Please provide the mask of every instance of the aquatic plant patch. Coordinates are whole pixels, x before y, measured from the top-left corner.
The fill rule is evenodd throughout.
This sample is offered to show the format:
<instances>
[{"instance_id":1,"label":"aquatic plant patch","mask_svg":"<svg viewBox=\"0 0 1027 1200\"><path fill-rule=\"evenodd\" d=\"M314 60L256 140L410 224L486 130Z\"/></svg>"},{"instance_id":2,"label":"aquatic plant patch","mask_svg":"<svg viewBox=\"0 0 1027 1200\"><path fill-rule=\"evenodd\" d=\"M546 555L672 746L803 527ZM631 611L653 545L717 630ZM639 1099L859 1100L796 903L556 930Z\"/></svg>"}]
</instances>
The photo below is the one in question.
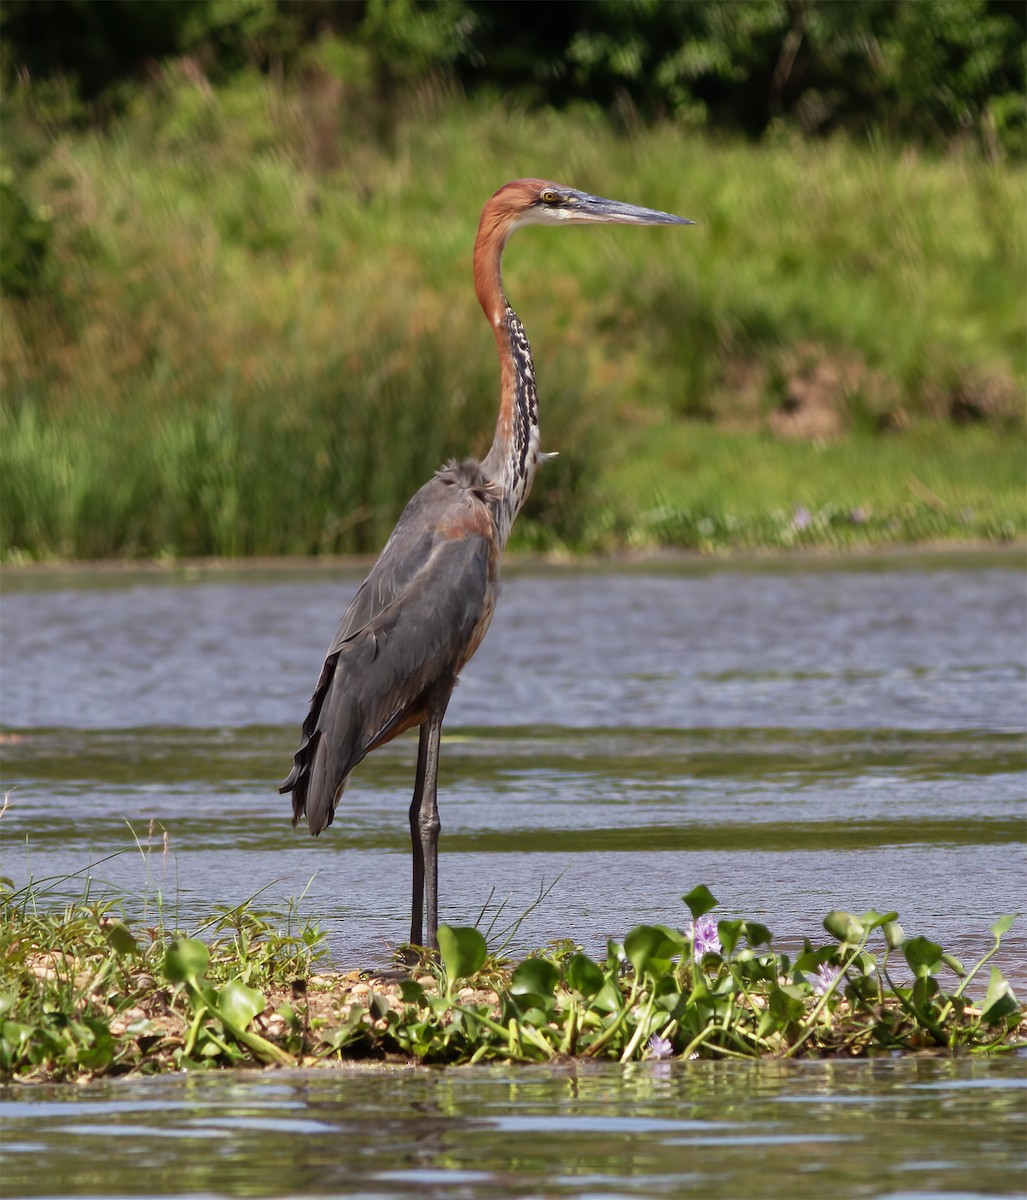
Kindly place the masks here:
<instances>
[{"instance_id":1,"label":"aquatic plant patch","mask_svg":"<svg viewBox=\"0 0 1027 1200\"><path fill-rule=\"evenodd\" d=\"M439 955L408 953L415 965L388 972L339 974L324 969L320 931L288 914L285 932L252 902L218 912L190 936L158 926L130 927L114 902L84 898L71 906L46 909L44 894L8 888L0 900L0 1072L5 1079L34 1081L234 1066L324 1066L351 1057L461 1064L487 1060L542 1061L574 1056L620 1060L714 1057L866 1056L884 1052L998 1052L1027 1047L1027 1011L992 961L1014 918L1002 916L992 927L993 947L969 969L925 936L907 937L895 913L831 911L824 919L827 940L793 955L774 949L772 933L759 922L715 917L716 899L701 885L683 897L692 918L684 929L640 924L594 959L570 941L551 944L513 965L492 955L478 929L441 926Z\"/></svg>"}]
</instances>

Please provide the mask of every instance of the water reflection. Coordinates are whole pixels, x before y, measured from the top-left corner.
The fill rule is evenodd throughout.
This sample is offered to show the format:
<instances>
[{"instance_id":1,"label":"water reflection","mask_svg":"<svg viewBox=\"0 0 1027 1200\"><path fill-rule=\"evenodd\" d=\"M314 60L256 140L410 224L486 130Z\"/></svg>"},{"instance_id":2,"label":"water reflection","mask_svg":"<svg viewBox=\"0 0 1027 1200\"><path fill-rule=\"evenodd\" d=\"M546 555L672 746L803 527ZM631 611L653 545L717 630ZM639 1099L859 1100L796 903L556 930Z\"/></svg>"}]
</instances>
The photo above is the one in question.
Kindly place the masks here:
<instances>
[{"instance_id":1,"label":"water reflection","mask_svg":"<svg viewBox=\"0 0 1027 1200\"><path fill-rule=\"evenodd\" d=\"M550 1067L450 1069L356 1067L338 1071L189 1077L61 1089L8 1090L5 1097L5 1193L8 1197L161 1194L408 1196L610 1196L821 1197L828 1184L834 1197L888 1194L908 1187L920 1196L1013 1194L1022 1180L1022 1126L1025 1098L1022 1062L924 1058L868 1062L756 1063L566 1064Z\"/></svg>"}]
</instances>

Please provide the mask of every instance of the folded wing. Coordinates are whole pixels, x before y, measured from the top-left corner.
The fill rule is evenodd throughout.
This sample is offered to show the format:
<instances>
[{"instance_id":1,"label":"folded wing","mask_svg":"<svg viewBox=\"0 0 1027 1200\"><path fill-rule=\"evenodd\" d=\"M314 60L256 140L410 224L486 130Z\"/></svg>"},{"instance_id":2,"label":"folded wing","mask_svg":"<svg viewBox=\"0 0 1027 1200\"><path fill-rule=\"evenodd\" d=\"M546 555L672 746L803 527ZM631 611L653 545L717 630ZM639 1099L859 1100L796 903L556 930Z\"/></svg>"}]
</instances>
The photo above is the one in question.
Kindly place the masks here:
<instances>
[{"instance_id":1,"label":"folded wing","mask_svg":"<svg viewBox=\"0 0 1027 1200\"><path fill-rule=\"evenodd\" d=\"M379 559L345 613L328 652L302 730L302 738L291 772L279 791L292 792L294 825L304 814L313 835L329 825L349 775L368 752L425 719L428 698L435 686L450 686L483 637L496 597L488 511L474 491L441 472L411 499Z\"/></svg>"}]
</instances>

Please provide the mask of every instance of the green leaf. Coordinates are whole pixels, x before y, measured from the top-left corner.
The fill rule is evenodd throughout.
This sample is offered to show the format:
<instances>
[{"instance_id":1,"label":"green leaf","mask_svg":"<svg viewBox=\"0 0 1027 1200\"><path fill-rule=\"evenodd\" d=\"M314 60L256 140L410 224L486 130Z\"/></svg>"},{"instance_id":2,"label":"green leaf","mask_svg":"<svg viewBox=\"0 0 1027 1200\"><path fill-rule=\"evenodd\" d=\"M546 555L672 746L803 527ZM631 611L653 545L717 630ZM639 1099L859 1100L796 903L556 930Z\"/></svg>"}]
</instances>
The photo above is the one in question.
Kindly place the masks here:
<instances>
[{"instance_id":1,"label":"green leaf","mask_svg":"<svg viewBox=\"0 0 1027 1200\"><path fill-rule=\"evenodd\" d=\"M632 929L626 936L624 942L625 953L638 974L644 973L651 965L658 969L667 966L674 955L680 953L683 946L666 928L658 926L641 925Z\"/></svg>"},{"instance_id":2,"label":"green leaf","mask_svg":"<svg viewBox=\"0 0 1027 1200\"><path fill-rule=\"evenodd\" d=\"M851 992L857 998L867 1003L873 1003L878 1001L882 994L882 986L876 975L857 975L848 985L846 989L847 994Z\"/></svg>"},{"instance_id":3,"label":"green leaf","mask_svg":"<svg viewBox=\"0 0 1027 1200\"><path fill-rule=\"evenodd\" d=\"M13 1048L19 1047L32 1039L37 1032L36 1026L8 1020L3 1022L0 1026L0 1038Z\"/></svg>"},{"instance_id":4,"label":"green leaf","mask_svg":"<svg viewBox=\"0 0 1027 1200\"><path fill-rule=\"evenodd\" d=\"M522 994L533 993L540 996L552 996L560 980L559 970L553 963L544 959L537 958L525 960L516 968L511 977L511 985L510 989L513 994Z\"/></svg>"},{"instance_id":5,"label":"green leaf","mask_svg":"<svg viewBox=\"0 0 1027 1200\"><path fill-rule=\"evenodd\" d=\"M589 1008L612 1013L618 1013L624 1006L624 1000L614 982L607 980L599 990L590 999Z\"/></svg>"},{"instance_id":6,"label":"green leaf","mask_svg":"<svg viewBox=\"0 0 1027 1200\"><path fill-rule=\"evenodd\" d=\"M1006 914L1000 918L989 928L995 939L999 939L1007 933L1014 923L1016 918L1014 914Z\"/></svg>"},{"instance_id":7,"label":"green leaf","mask_svg":"<svg viewBox=\"0 0 1027 1200\"><path fill-rule=\"evenodd\" d=\"M195 982L206 970L209 964L209 952L207 946L198 939L179 938L174 941L165 954L163 968L165 977L172 983Z\"/></svg>"},{"instance_id":8,"label":"green leaf","mask_svg":"<svg viewBox=\"0 0 1027 1200\"><path fill-rule=\"evenodd\" d=\"M943 951L941 946L922 936L917 936L906 941L903 945L903 952L907 962L917 976L922 977L933 973L941 968Z\"/></svg>"},{"instance_id":9,"label":"green leaf","mask_svg":"<svg viewBox=\"0 0 1027 1200\"><path fill-rule=\"evenodd\" d=\"M438 930L439 950L448 979L452 981L462 978L468 978L480 971L487 958L487 946L484 938L477 929L469 927L451 927L447 925L439 925Z\"/></svg>"},{"instance_id":10,"label":"green leaf","mask_svg":"<svg viewBox=\"0 0 1027 1200\"><path fill-rule=\"evenodd\" d=\"M239 1029L246 1029L256 1015L262 1012L266 1005L265 997L260 991L250 988L238 980L231 980L223 986L217 996L217 1012L226 1023Z\"/></svg>"},{"instance_id":11,"label":"green leaf","mask_svg":"<svg viewBox=\"0 0 1027 1200\"><path fill-rule=\"evenodd\" d=\"M982 1021L989 1024L997 1023L1007 1016L1019 1011L1019 1006L1007 980L999 969L993 966L990 971L989 985L982 1006Z\"/></svg>"},{"instance_id":12,"label":"green leaf","mask_svg":"<svg viewBox=\"0 0 1027 1200\"><path fill-rule=\"evenodd\" d=\"M755 947L761 945L769 945L772 940L772 934L768 927L758 922L748 921L744 922L746 940L751 947Z\"/></svg>"},{"instance_id":13,"label":"green leaf","mask_svg":"<svg viewBox=\"0 0 1027 1200\"><path fill-rule=\"evenodd\" d=\"M799 1021L805 1013L805 989L795 985L774 985L770 990L768 998L768 1009L771 1014L780 1021L787 1023Z\"/></svg>"},{"instance_id":14,"label":"green leaf","mask_svg":"<svg viewBox=\"0 0 1027 1200\"><path fill-rule=\"evenodd\" d=\"M607 954L606 961L607 971L616 972L620 970L621 964L625 961L626 957L622 943L611 938L607 940Z\"/></svg>"},{"instance_id":15,"label":"green leaf","mask_svg":"<svg viewBox=\"0 0 1027 1200\"><path fill-rule=\"evenodd\" d=\"M694 888L688 893L682 896L682 900L686 903L691 913L694 922L717 906L718 902L706 886L701 884Z\"/></svg>"},{"instance_id":16,"label":"green leaf","mask_svg":"<svg viewBox=\"0 0 1027 1200\"><path fill-rule=\"evenodd\" d=\"M862 922L853 913L842 910L833 910L824 917L823 924L826 931L840 942L857 943L863 938L865 931Z\"/></svg>"},{"instance_id":17,"label":"green leaf","mask_svg":"<svg viewBox=\"0 0 1027 1200\"><path fill-rule=\"evenodd\" d=\"M874 930L898 919L898 913L895 911L891 911L885 914L881 914L875 909L870 909L862 915L861 920L862 924L869 930Z\"/></svg>"},{"instance_id":18,"label":"green leaf","mask_svg":"<svg viewBox=\"0 0 1027 1200\"><path fill-rule=\"evenodd\" d=\"M536 1027L543 1026L549 1021L550 1015L556 1006L553 996L547 996L534 992L524 992L510 995L514 1007L520 1015L522 1023Z\"/></svg>"},{"instance_id":19,"label":"green leaf","mask_svg":"<svg viewBox=\"0 0 1027 1200\"><path fill-rule=\"evenodd\" d=\"M367 1002L368 1010L374 1019L388 1018L394 1012L387 998L382 994L373 990L367 996Z\"/></svg>"},{"instance_id":20,"label":"green leaf","mask_svg":"<svg viewBox=\"0 0 1027 1200\"><path fill-rule=\"evenodd\" d=\"M423 986L413 979L403 979L399 985L400 995L404 1003L422 1005L427 997Z\"/></svg>"},{"instance_id":21,"label":"green leaf","mask_svg":"<svg viewBox=\"0 0 1027 1200\"><path fill-rule=\"evenodd\" d=\"M832 945L803 951L797 958L795 964L796 970L806 973L815 972L819 966L835 957L838 952L836 947Z\"/></svg>"},{"instance_id":22,"label":"green leaf","mask_svg":"<svg viewBox=\"0 0 1027 1200\"><path fill-rule=\"evenodd\" d=\"M122 921L114 921L107 926L105 931L108 942L117 954L121 956L129 956L137 954L139 950L137 940Z\"/></svg>"},{"instance_id":23,"label":"green leaf","mask_svg":"<svg viewBox=\"0 0 1027 1200\"><path fill-rule=\"evenodd\" d=\"M101 1070L109 1065L113 1060L116 1049L114 1039L105 1023L95 1018L83 1017L82 1021L76 1024L76 1030L82 1047L77 1056L79 1064L87 1070Z\"/></svg>"},{"instance_id":24,"label":"green leaf","mask_svg":"<svg viewBox=\"0 0 1027 1200\"><path fill-rule=\"evenodd\" d=\"M888 949L896 949L902 946L905 939L903 927L895 920L891 920L884 923L882 929Z\"/></svg>"},{"instance_id":25,"label":"green leaf","mask_svg":"<svg viewBox=\"0 0 1027 1200\"><path fill-rule=\"evenodd\" d=\"M926 972L918 975L911 991L912 1003L923 1009L933 997L938 994L939 988L937 979L931 974Z\"/></svg>"},{"instance_id":26,"label":"green leaf","mask_svg":"<svg viewBox=\"0 0 1027 1200\"><path fill-rule=\"evenodd\" d=\"M745 924L744 920L725 918L718 922L718 932L724 957L727 958L731 956L743 931Z\"/></svg>"},{"instance_id":27,"label":"green leaf","mask_svg":"<svg viewBox=\"0 0 1027 1200\"><path fill-rule=\"evenodd\" d=\"M567 961L564 971L566 984L572 990L587 998L594 996L604 985L606 978L600 967L585 954L577 952Z\"/></svg>"}]
</instances>

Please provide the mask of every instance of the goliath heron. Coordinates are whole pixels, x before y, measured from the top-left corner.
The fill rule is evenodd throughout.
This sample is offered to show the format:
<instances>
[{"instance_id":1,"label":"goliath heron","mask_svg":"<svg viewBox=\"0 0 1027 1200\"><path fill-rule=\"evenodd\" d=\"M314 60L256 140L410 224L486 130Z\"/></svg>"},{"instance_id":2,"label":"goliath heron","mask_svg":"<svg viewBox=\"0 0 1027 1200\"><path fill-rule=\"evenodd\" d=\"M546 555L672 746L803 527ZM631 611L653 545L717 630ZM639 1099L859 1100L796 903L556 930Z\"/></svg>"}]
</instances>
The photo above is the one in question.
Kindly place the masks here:
<instances>
[{"instance_id":1,"label":"goliath heron","mask_svg":"<svg viewBox=\"0 0 1027 1200\"><path fill-rule=\"evenodd\" d=\"M366 755L411 727L420 726L416 779L409 815L413 855L413 884L410 943L437 949L437 852L440 827L436 792L441 725L458 676L479 645L491 621L497 594L499 560L514 520L529 494L541 454L535 373L529 341L504 292L500 261L507 238L519 226L534 224L618 223L638 225L692 224L684 218L591 195L553 182L526 178L506 184L484 206L472 257L476 294L496 336L501 374L500 403L494 441L482 462L449 462L409 500L377 561L348 608L329 649L314 692L292 769L279 791L292 793L294 826L303 815L315 837L330 823L349 776ZM421 942L425 903L427 942Z\"/></svg>"}]
</instances>

